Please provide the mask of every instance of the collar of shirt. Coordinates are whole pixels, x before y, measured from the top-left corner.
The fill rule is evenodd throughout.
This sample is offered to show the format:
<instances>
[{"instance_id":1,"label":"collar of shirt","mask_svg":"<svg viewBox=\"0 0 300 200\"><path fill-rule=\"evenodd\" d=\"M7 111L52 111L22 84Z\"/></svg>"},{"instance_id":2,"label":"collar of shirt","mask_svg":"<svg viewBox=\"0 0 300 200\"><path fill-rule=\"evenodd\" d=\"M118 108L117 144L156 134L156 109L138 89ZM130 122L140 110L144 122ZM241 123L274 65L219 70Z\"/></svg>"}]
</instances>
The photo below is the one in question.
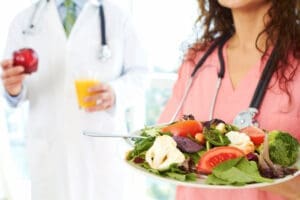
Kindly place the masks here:
<instances>
[{"instance_id":1,"label":"collar of shirt","mask_svg":"<svg viewBox=\"0 0 300 200\"><path fill-rule=\"evenodd\" d=\"M59 15L60 19L62 22L63 23L64 18L65 20L66 12L66 8L64 6L64 0L55 0L56 5ZM75 4L75 12L76 18L77 18L87 0L73 0Z\"/></svg>"},{"instance_id":2,"label":"collar of shirt","mask_svg":"<svg viewBox=\"0 0 300 200\"><path fill-rule=\"evenodd\" d=\"M85 4L87 0L73 0L73 1L79 9L80 11L84 5ZM56 0L56 5L59 9L60 6L64 6L64 0Z\"/></svg>"}]
</instances>

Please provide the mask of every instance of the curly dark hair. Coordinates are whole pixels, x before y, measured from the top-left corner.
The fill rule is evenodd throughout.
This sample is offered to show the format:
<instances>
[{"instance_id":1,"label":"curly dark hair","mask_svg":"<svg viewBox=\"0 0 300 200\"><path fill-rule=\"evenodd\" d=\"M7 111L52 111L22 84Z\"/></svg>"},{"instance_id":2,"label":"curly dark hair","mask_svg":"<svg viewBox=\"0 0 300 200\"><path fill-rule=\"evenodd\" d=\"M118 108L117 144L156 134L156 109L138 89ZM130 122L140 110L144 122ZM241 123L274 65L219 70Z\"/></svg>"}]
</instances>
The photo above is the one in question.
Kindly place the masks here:
<instances>
[{"instance_id":1,"label":"curly dark hair","mask_svg":"<svg viewBox=\"0 0 300 200\"><path fill-rule=\"evenodd\" d=\"M272 4L266 15L268 15L270 19L256 39L256 48L265 55L270 44L276 44L277 48L277 55L275 58L275 69L276 81L278 81L280 89L286 93L287 93L290 98L290 93L288 83L292 81L299 64L295 65L291 65L289 57L292 55L296 60L300 60L300 0L270 0ZM196 22L201 24L203 34L197 40L195 44L190 48L189 55L194 55L199 51L206 50L209 45L217 38L227 33L234 33L233 17L230 9L221 6L217 0L197 0L200 11L200 15ZM267 34L266 49L262 50L258 48L258 39L263 34Z\"/></svg>"}]
</instances>

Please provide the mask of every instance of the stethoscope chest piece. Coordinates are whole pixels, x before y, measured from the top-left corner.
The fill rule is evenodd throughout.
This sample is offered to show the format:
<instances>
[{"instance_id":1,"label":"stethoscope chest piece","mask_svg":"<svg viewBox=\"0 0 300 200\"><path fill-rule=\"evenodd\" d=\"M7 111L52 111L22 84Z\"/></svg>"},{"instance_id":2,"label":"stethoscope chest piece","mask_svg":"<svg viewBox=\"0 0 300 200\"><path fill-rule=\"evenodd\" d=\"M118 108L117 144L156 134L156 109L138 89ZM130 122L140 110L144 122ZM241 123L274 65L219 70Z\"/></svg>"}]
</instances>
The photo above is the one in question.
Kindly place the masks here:
<instances>
[{"instance_id":1,"label":"stethoscope chest piece","mask_svg":"<svg viewBox=\"0 0 300 200\"><path fill-rule=\"evenodd\" d=\"M99 56L98 58L103 62L104 62L111 58L111 54L112 56L110 48L109 49L108 45L102 45L100 49Z\"/></svg>"},{"instance_id":2,"label":"stethoscope chest piece","mask_svg":"<svg viewBox=\"0 0 300 200\"><path fill-rule=\"evenodd\" d=\"M233 124L234 125L241 129L250 126L254 126L258 127L258 123L254 118L258 112L259 111L255 108L254 108L251 107L246 110L239 113L238 114L234 119Z\"/></svg>"}]
</instances>

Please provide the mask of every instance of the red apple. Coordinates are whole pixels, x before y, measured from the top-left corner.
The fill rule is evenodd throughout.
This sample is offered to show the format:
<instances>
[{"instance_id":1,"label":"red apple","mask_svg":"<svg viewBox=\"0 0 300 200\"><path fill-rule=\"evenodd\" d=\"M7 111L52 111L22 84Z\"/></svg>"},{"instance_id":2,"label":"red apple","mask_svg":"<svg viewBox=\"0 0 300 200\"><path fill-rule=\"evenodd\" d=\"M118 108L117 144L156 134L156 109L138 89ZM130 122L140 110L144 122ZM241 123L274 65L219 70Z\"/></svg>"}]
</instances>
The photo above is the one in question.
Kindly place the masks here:
<instances>
[{"instance_id":1,"label":"red apple","mask_svg":"<svg viewBox=\"0 0 300 200\"><path fill-rule=\"evenodd\" d=\"M23 66L24 68L24 72L30 74L36 71L37 71L38 65L38 58L37 54L33 49L29 48L23 48L13 52L13 65L16 66Z\"/></svg>"}]
</instances>

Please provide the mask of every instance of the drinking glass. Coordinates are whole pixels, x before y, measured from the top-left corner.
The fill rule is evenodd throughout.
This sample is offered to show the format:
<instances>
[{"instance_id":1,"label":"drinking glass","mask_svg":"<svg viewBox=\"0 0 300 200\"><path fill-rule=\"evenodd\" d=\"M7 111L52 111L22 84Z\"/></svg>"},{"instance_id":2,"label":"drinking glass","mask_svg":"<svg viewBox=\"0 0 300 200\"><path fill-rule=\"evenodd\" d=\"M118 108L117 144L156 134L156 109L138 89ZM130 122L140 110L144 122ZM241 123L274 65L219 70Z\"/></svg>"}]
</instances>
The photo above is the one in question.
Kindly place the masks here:
<instances>
[{"instance_id":1,"label":"drinking glass","mask_svg":"<svg viewBox=\"0 0 300 200\"><path fill-rule=\"evenodd\" d=\"M96 104L96 102L86 102L85 99L87 97L93 95L93 92L89 92L89 89L94 86L98 84L100 84L100 82L97 75L97 72L89 70L80 70L75 73L75 81L74 79L76 91L78 104L80 109L83 109L95 106Z\"/></svg>"}]
</instances>

